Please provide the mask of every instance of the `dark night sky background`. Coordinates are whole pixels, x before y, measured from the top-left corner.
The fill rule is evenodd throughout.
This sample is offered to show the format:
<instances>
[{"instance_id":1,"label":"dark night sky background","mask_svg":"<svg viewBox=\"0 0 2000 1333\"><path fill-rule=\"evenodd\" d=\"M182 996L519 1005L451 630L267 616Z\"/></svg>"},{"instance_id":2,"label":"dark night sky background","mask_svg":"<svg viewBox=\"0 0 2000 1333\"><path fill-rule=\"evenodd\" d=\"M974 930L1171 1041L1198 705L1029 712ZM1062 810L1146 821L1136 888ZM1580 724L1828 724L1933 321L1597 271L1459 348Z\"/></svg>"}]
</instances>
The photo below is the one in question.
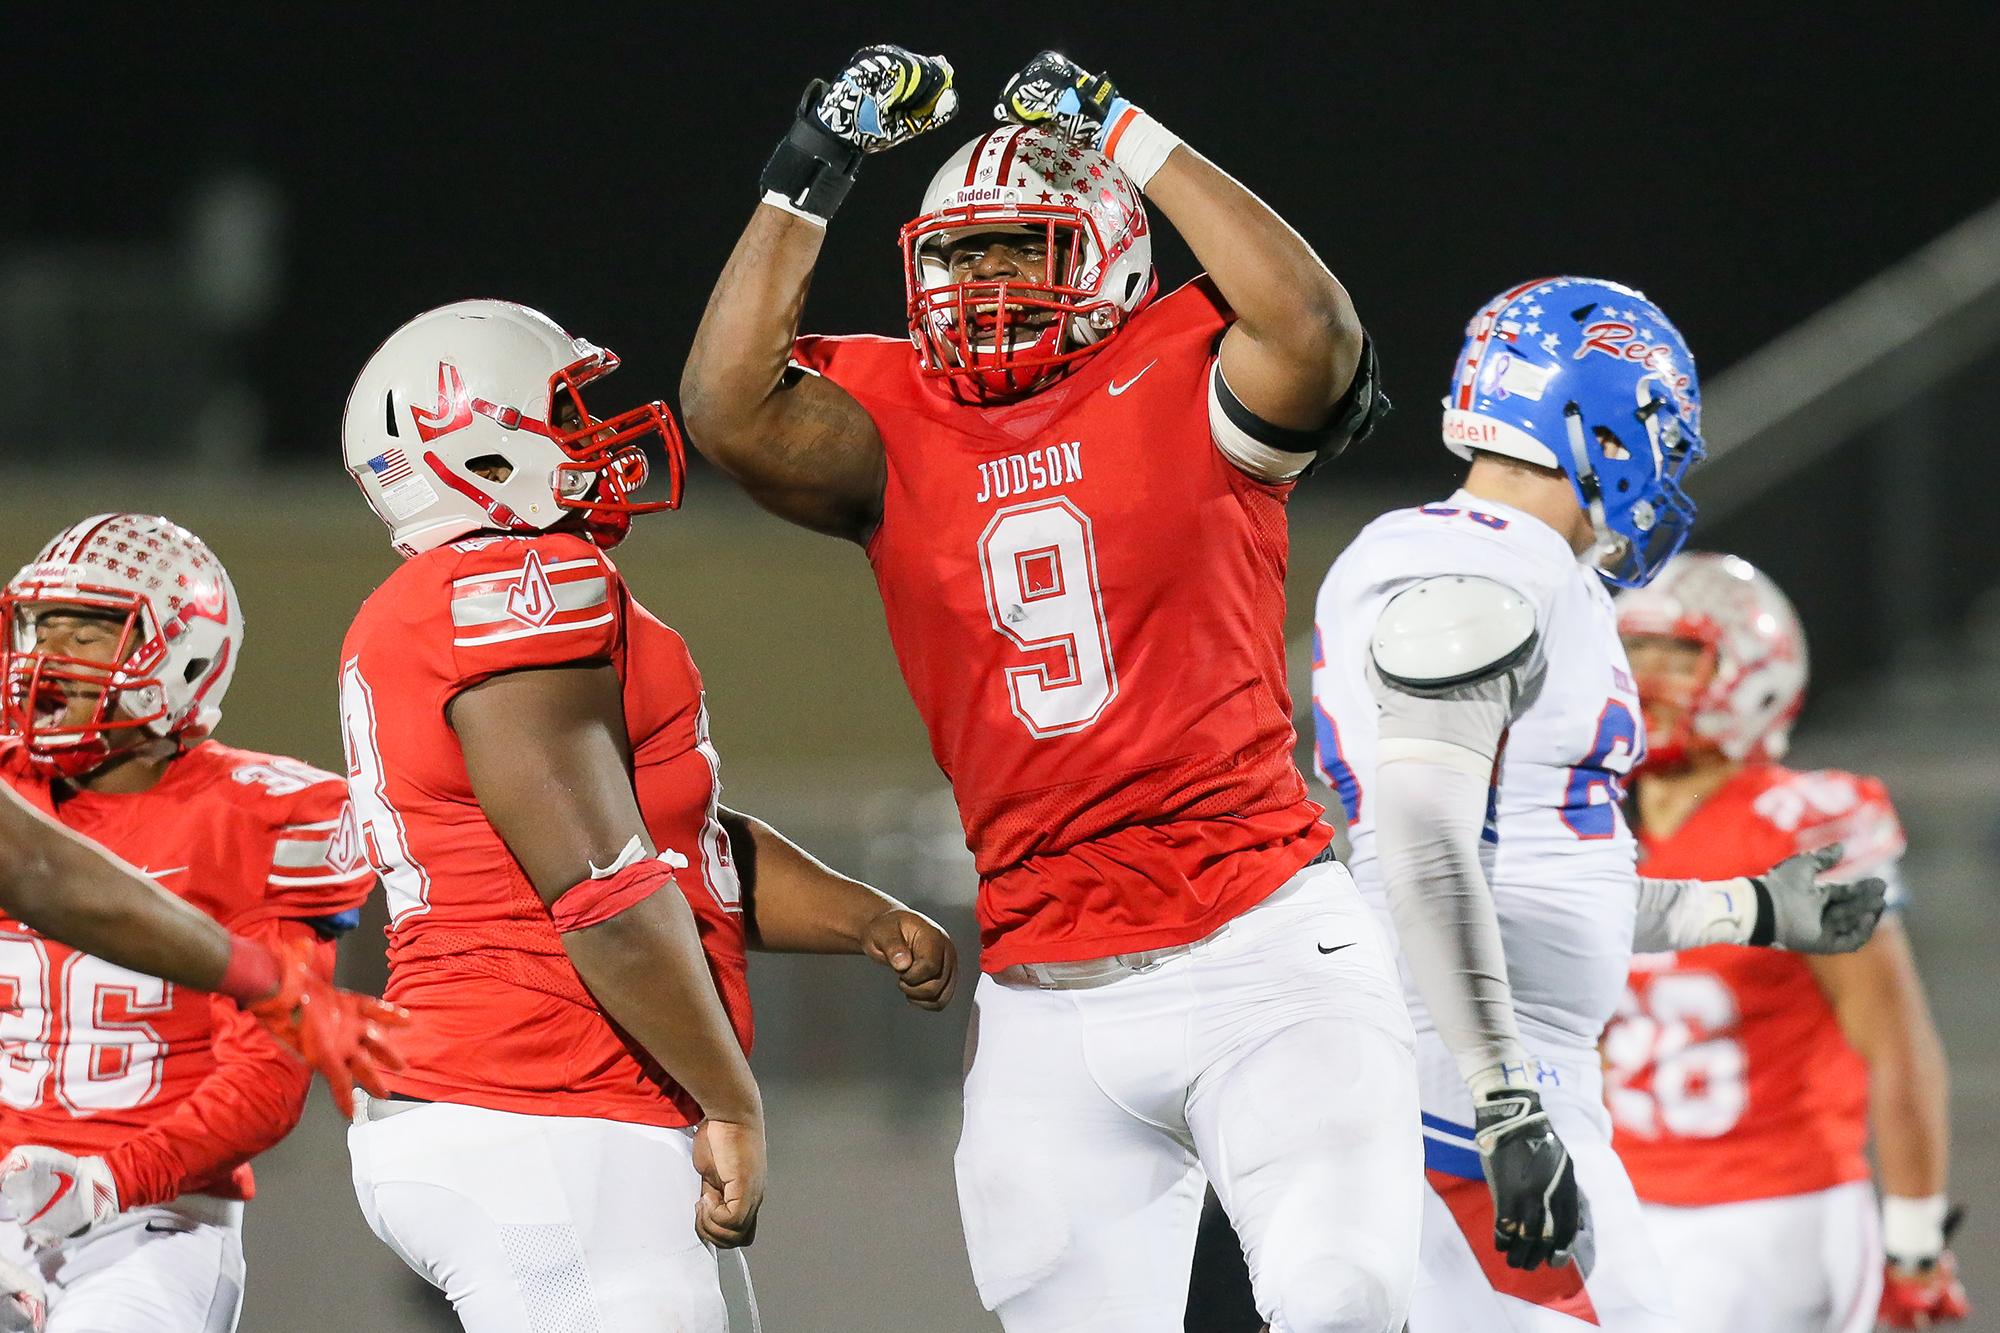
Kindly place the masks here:
<instances>
[{"instance_id":1,"label":"dark night sky background","mask_svg":"<svg viewBox=\"0 0 2000 1333\"><path fill-rule=\"evenodd\" d=\"M897 331L901 283L893 236L941 155L982 127L1005 74L1046 43L1113 73L1130 95L1270 201L1312 240L1357 297L1402 407L1390 443L1435 439L1433 412L1463 320L1495 288L1543 270L1598 273L1641 285L1675 314L1710 375L2000 194L1999 4L1831 9L1818 6L1260 5L1220 6L807 6L454 8L205 10L201 18L10 16L1 60L11 185L0 205L0 244L166 236L194 171L245 163L279 183L290 211L283 306L254 357L273 412L273 451L303 463L332 457L347 383L378 339L418 309L466 295L502 295L537 305L626 358L616 398L670 394L708 288L756 196L755 178L803 83L872 39L946 52L957 65L966 108L948 131L872 161L833 231L807 327ZM1356 469L1449 468L1442 450L1375 448L1349 458ZM1193 272L1185 251L1169 242L1162 267L1170 284Z\"/></svg>"}]
</instances>

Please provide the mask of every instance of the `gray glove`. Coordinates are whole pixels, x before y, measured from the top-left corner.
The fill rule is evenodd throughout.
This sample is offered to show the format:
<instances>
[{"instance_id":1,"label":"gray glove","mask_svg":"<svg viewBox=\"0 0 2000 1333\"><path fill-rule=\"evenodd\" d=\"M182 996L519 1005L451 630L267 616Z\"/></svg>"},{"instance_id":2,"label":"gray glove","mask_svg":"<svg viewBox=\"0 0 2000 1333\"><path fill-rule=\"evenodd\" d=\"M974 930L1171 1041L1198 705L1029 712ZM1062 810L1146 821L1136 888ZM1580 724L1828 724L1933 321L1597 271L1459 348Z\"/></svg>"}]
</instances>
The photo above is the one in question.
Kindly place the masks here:
<instances>
[{"instance_id":1,"label":"gray glove","mask_svg":"<svg viewBox=\"0 0 2000 1333\"><path fill-rule=\"evenodd\" d=\"M1752 942L1810 954L1850 953L1867 943L1886 906L1886 882L1874 877L1848 882L1821 882L1819 878L1842 860L1843 846L1835 844L1815 851L1792 856L1751 881L1758 892L1760 915L1771 923L1767 938L1764 919L1752 933Z\"/></svg>"}]
</instances>

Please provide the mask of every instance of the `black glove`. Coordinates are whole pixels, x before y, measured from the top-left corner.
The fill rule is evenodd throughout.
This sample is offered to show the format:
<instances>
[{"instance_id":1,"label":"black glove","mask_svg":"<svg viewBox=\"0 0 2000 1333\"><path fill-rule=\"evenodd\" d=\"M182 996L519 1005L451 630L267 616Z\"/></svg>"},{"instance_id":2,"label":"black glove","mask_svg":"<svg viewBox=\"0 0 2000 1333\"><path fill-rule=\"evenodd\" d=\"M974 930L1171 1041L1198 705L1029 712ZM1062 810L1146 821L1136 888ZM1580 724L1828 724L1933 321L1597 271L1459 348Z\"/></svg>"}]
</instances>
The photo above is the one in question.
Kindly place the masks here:
<instances>
[{"instance_id":1,"label":"black glove","mask_svg":"<svg viewBox=\"0 0 2000 1333\"><path fill-rule=\"evenodd\" d=\"M1495 1247L1506 1255L1509 1267L1532 1270L1547 1262L1558 1268L1570 1263L1586 1213L1569 1154L1549 1122L1537 1092L1528 1089L1502 1088L1487 1093L1476 1109L1475 1139L1493 1202L1495 1218Z\"/></svg>"}]
</instances>

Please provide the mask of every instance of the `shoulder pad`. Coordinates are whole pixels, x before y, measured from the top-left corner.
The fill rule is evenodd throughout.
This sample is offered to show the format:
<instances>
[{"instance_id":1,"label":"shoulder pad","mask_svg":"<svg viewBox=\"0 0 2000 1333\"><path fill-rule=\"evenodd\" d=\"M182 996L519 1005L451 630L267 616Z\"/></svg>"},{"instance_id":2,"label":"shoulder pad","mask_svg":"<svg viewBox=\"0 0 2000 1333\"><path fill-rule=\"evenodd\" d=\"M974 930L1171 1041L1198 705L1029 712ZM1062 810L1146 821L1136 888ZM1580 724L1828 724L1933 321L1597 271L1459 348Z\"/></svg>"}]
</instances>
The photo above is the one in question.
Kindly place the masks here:
<instances>
[{"instance_id":1,"label":"shoulder pad","mask_svg":"<svg viewBox=\"0 0 2000 1333\"><path fill-rule=\"evenodd\" d=\"M1534 607L1524 596L1504 584L1481 576L1451 575L1424 579L1395 595L1383 610L1371 638L1371 650L1377 670L1392 684L1432 691L1482 680L1505 673L1525 657L1537 638Z\"/></svg>"}]
</instances>

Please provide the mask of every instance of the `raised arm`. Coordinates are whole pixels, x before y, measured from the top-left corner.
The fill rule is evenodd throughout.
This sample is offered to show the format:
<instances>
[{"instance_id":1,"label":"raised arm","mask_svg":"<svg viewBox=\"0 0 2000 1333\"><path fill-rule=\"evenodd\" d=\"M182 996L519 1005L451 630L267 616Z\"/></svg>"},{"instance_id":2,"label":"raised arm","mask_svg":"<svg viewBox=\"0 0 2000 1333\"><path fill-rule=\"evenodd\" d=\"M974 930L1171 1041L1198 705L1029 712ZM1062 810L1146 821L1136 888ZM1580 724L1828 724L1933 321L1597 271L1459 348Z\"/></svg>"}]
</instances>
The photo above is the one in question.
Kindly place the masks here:
<instances>
[{"instance_id":1,"label":"raised arm","mask_svg":"<svg viewBox=\"0 0 2000 1333\"><path fill-rule=\"evenodd\" d=\"M1389 404L1379 391L1373 350L1348 293L1304 238L1257 196L1123 97L1105 75L1091 75L1059 53L1045 50L1009 81L996 111L1006 120L1049 127L1103 150L1176 227L1238 318L1222 341L1212 409L1219 444L1245 469L1274 480L1292 476L1366 435ZM1248 441L1231 441L1230 422Z\"/></svg>"},{"instance_id":2,"label":"raised arm","mask_svg":"<svg viewBox=\"0 0 2000 1333\"><path fill-rule=\"evenodd\" d=\"M447 709L479 804L555 918L566 953L605 1012L699 1103L705 1116L700 1145L715 1161L695 1225L713 1245L742 1245L752 1238L765 1183L763 1112L759 1091L713 981L691 908L653 847L633 791L620 683L614 666L596 663L506 672L456 694Z\"/></svg>"},{"instance_id":3,"label":"raised arm","mask_svg":"<svg viewBox=\"0 0 2000 1333\"><path fill-rule=\"evenodd\" d=\"M881 438L866 411L843 388L790 364L798 323L829 220L845 196L865 155L896 145L949 119L955 104L949 63L889 45L860 50L832 85L816 79L806 90L793 126L764 169L764 195L711 295L682 376L681 403L687 433L698 450L744 486L761 505L806 528L863 540L879 519L886 466Z\"/></svg>"}]
</instances>

